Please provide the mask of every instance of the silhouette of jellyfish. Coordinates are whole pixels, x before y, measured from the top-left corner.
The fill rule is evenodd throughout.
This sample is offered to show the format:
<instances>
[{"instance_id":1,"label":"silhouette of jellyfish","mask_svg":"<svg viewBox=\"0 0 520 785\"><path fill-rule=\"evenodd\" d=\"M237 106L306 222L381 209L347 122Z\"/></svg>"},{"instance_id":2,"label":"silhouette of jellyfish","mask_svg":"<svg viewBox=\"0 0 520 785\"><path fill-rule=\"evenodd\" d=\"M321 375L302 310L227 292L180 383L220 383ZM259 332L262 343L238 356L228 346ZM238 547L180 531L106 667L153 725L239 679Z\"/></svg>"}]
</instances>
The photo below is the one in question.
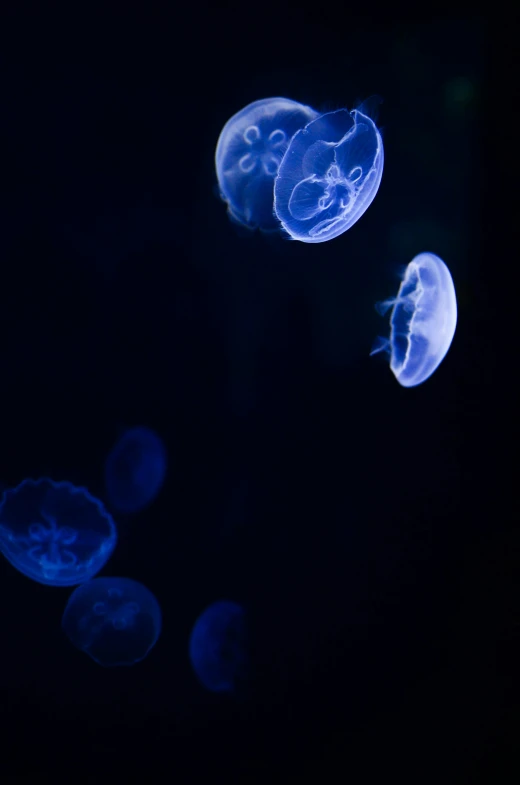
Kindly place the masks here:
<instances>
[{"instance_id":1,"label":"silhouette of jellyfish","mask_svg":"<svg viewBox=\"0 0 520 785\"><path fill-rule=\"evenodd\" d=\"M162 616L159 604L153 593L142 584L129 578L111 577L100 577L83 584L72 592L62 617L62 629L74 646L88 654L93 660L104 667L132 665L144 659L158 640L162 625Z\"/></svg>"},{"instance_id":2,"label":"silhouette of jellyfish","mask_svg":"<svg viewBox=\"0 0 520 785\"><path fill-rule=\"evenodd\" d=\"M192 666L197 677L205 688L213 692L235 692L246 674L247 663L245 614L243 608L234 602L218 601L207 607L195 622L191 633L189 645L189 654Z\"/></svg>"},{"instance_id":3,"label":"silhouette of jellyfish","mask_svg":"<svg viewBox=\"0 0 520 785\"><path fill-rule=\"evenodd\" d=\"M15 488L6 490L0 501L0 549L13 566L28 577L40 583L57 586L70 586L89 580L104 566L114 549L117 538L116 529L112 518L99 500L94 497L84 488L76 487L69 482L55 482L47 477L36 480L26 479Z\"/></svg>"},{"instance_id":4,"label":"silhouette of jellyfish","mask_svg":"<svg viewBox=\"0 0 520 785\"><path fill-rule=\"evenodd\" d=\"M221 131L216 148L215 163L221 198L228 204L228 213L234 221L251 229L259 228L265 231L272 231L279 228L279 223L273 212L273 182L279 166L291 139L296 132L316 117L317 113L310 107L286 98L277 97L254 101L229 119Z\"/></svg>"},{"instance_id":5,"label":"silhouette of jellyfish","mask_svg":"<svg viewBox=\"0 0 520 785\"><path fill-rule=\"evenodd\" d=\"M125 513L133 513L141 511L153 501L159 492L165 479L167 459L166 450L162 441L152 430L144 427L128 429L117 442L107 457L105 465L105 482L109 503L115 510Z\"/></svg>"},{"instance_id":6,"label":"silhouette of jellyfish","mask_svg":"<svg viewBox=\"0 0 520 785\"><path fill-rule=\"evenodd\" d=\"M335 238L347 230L363 215L374 199L381 181L384 159L382 138L374 122L359 110L340 109L323 115L313 120L295 134L280 165L274 186L274 210L283 227L292 238L309 243L319 243Z\"/></svg>"},{"instance_id":7,"label":"silhouette of jellyfish","mask_svg":"<svg viewBox=\"0 0 520 785\"><path fill-rule=\"evenodd\" d=\"M400 384L405 387L418 386L432 375L444 358L451 344L455 332L457 320L457 306L455 290L451 275L445 263L437 256L431 253L420 253L408 264L396 298L391 298L375 305L378 312L382 315L392 306L390 339L378 338L370 354L385 350L390 354L390 367Z\"/></svg>"}]
</instances>

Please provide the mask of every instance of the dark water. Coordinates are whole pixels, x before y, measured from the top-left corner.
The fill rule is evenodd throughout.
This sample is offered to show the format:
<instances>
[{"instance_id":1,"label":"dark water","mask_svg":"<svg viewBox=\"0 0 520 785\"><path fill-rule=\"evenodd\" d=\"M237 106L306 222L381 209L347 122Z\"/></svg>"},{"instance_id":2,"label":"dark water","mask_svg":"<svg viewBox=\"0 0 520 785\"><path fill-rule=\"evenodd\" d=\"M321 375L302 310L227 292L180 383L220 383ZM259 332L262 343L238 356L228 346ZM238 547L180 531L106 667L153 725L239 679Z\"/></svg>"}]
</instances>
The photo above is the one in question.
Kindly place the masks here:
<instances>
[{"instance_id":1,"label":"dark water","mask_svg":"<svg viewBox=\"0 0 520 785\"><path fill-rule=\"evenodd\" d=\"M59 627L69 591L37 585L1 563L0 723L4 782L46 781L56 783L299 782L308 774L314 781L448 783L496 782L494 750L506 743L507 679L517 622L510 598L519 546L512 519L494 514L497 485L496 395L483 209L482 131L487 71L487 26L463 14L391 18L390 8L356 17L349 5L330 10L237 5L115 12L115 7L95 21L8 14L12 44L0 54L3 75L0 129L1 398L0 479L6 488L29 476L71 480L104 499L103 466L107 453L124 428L144 425L159 433L168 451L168 476L157 500L138 516L117 516L120 543L102 575L128 576L149 586L163 607L163 633L149 657L134 668L104 670L69 645ZM386 160L380 191L364 216L344 236L316 246L236 231L215 193L214 147L223 123L248 102L271 95L286 96L325 111L377 96ZM397 292L400 268L426 249L447 262L458 294L459 322L451 349L435 375L416 390L399 387L382 355L368 357L374 338L388 329L373 304ZM249 614L251 682L244 698L234 700L204 692L189 666L188 641L193 622L207 605L221 599L238 602Z\"/></svg>"}]
</instances>

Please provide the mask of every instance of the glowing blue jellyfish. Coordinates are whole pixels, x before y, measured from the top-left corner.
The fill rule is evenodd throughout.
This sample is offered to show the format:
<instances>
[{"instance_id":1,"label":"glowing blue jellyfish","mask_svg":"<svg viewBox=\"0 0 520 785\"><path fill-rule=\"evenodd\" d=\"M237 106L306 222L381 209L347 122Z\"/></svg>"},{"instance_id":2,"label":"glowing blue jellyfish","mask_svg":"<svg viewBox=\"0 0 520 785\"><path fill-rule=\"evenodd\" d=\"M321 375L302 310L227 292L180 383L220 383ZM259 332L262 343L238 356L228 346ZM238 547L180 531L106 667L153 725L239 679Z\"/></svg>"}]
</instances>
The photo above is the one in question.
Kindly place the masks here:
<instances>
[{"instance_id":1,"label":"glowing blue jellyfish","mask_svg":"<svg viewBox=\"0 0 520 785\"><path fill-rule=\"evenodd\" d=\"M116 529L112 518L99 500L94 497L84 488L76 487L69 482L55 482L47 477L36 480L26 479L15 488L6 490L0 501L0 549L13 566L28 577L40 583L57 586L67 586L81 583L90 579L104 566L114 549L117 538Z\"/></svg>"},{"instance_id":2,"label":"glowing blue jellyfish","mask_svg":"<svg viewBox=\"0 0 520 785\"><path fill-rule=\"evenodd\" d=\"M197 677L204 687L213 692L234 692L246 675L247 665L246 629L244 610L239 604L227 601L218 601L206 608L196 621L192 630L189 645L189 654L192 666Z\"/></svg>"},{"instance_id":3,"label":"glowing blue jellyfish","mask_svg":"<svg viewBox=\"0 0 520 785\"><path fill-rule=\"evenodd\" d=\"M162 441L152 430L144 427L128 429L117 442L108 455L105 465L105 482L109 503L117 512L134 513L143 509L151 503L159 493L165 479L167 463L166 450Z\"/></svg>"},{"instance_id":4,"label":"glowing blue jellyfish","mask_svg":"<svg viewBox=\"0 0 520 785\"><path fill-rule=\"evenodd\" d=\"M315 119L294 135L279 168L274 187L274 210L283 227L293 239L309 243L318 243L333 239L347 230L362 216L374 199L381 181L384 159L382 138L374 122L359 110L340 109L323 115Z\"/></svg>"},{"instance_id":5,"label":"glowing blue jellyfish","mask_svg":"<svg viewBox=\"0 0 520 785\"><path fill-rule=\"evenodd\" d=\"M76 588L70 597L62 617L62 629L74 646L88 654L94 661L105 667L114 666L132 665L144 659L156 643L160 634L162 625L162 616L159 604L153 593L142 584L129 578L111 577L101 577L90 581Z\"/></svg>"},{"instance_id":6,"label":"glowing blue jellyfish","mask_svg":"<svg viewBox=\"0 0 520 785\"><path fill-rule=\"evenodd\" d=\"M273 182L284 154L293 135L310 121L317 117L317 113L310 107L286 98L276 97L256 101L248 105L228 120L222 130L218 140L215 157L216 170L221 196L228 206L228 213L233 220L251 229L259 228L265 231L272 231L279 228L279 223L273 213Z\"/></svg>"},{"instance_id":7,"label":"glowing blue jellyfish","mask_svg":"<svg viewBox=\"0 0 520 785\"><path fill-rule=\"evenodd\" d=\"M390 367L400 384L405 387L417 386L430 377L442 361L450 346L455 332L457 320L457 305L454 284L448 268L439 257L431 253L420 253L408 264L396 298L392 298L378 304L376 308L382 315L392 306L390 339L378 338L371 354L385 349L390 355Z\"/></svg>"}]
</instances>

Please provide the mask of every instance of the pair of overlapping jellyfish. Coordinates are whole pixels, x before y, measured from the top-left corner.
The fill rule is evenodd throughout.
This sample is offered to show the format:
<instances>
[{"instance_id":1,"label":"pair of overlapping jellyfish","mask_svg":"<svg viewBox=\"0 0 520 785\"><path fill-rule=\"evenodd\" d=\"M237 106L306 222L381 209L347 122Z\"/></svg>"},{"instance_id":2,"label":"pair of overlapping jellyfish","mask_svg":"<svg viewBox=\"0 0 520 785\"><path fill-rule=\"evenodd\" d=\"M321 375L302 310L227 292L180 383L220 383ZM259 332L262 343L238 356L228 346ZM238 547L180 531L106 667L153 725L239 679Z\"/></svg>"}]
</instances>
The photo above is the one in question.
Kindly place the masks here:
<instances>
[{"instance_id":1,"label":"pair of overlapping jellyfish","mask_svg":"<svg viewBox=\"0 0 520 785\"><path fill-rule=\"evenodd\" d=\"M231 117L221 131L216 148L215 163L221 198L227 203L229 216L237 223L249 228L267 231L283 230L290 238L308 243L319 243L333 239L349 229L365 212L375 197L381 181L384 157L382 138L373 120L360 109L341 109L321 114L310 107L286 98L276 97L253 102Z\"/></svg>"},{"instance_id":2,"label":"pair of overlapping jellyfish","mask_svg":"<svg viewBox=\"0 0 520 785\"><path fill-rule=\"evenodd\" d=\"M5 491L0 500L0 549L9 562L23 574L40 583L60 587L79 585L70 597L62 618L62 628L72 643L101 665L130 665L143 659L154 646L161 631L161 611L158 601L150 590L140 583L129 578L115 577L93 577L106 565L117 544L117 530L112 516L102 502L82 487L45 478L24 480L16 487ZM105 480L109 504L119 512L137 512L143 509L155 498L164 480L166 469L166 452L160 438L147 428L134 428L125 432L110 452L105 465Z\"/></svg>"}]
</instances>

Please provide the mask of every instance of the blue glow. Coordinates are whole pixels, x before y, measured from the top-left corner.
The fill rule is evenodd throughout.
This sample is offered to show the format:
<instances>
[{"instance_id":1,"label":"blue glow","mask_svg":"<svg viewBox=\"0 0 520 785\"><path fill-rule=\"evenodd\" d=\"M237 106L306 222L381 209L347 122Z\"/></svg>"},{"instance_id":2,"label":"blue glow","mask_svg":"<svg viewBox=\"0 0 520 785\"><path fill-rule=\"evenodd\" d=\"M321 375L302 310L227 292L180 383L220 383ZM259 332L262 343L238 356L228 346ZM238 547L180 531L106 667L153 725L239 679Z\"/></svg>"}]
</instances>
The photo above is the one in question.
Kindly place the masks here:
<instances>
[{"instance_id":1,"label":"blue glow","mask_svg":"<svg viewBox=\"0 0 520 785\"><path fill-rule=\"evenodd\" d=\"M234 221L251 229L259 228L265 231L272 231L279 228L279 223L273 212L273 182L279 166L291 139L295 133L318 115L312 108L286 98L276 97L253 102L231 117L224 126L218 140L215 157L216 170L221 196L228 206L228 213Z\"/></svg>"},{"instance_id":2,"label":"blue glow","mask_svg":"<svg viewBox=\"0 0 520 785\"><path fill-rule=\"evenodd\" d=\"M150 504L158 494L165 479L167 464L166 450L162 441L152 430L144 427L138 427L126 431L113 447L106 460L105 467L105 482L109 503L117 512L134 513L140 511Z\"/></svg>"},{"instance_id":3,"label":"blue glow","mask_svg":"<svg viewBox=\"0 0 520 785\"><path fill-rule=\"evenodd\" d=\"M437 256L431 253L420 253L407 265L397 296L376 305L378 312L382 314L392 307L390 339L379 338L370 354L385 350L390 353L390 367L400 384L405 387L418 386L431 376L447 354L455 332L457 320L457 301L452 277L445 263Z\"/></svg>"},{"instance_id":4,"label":"blue glow","mask_svg":"<svg viewBox=\"0 0 520 785\"><path fill-rule=\"evenodd\" d=\"M239 682L244 678L247 665L246 646L246 627L244 610L239 604L226 601L218 601L206 608L196 621L191 634L189 646L189 654L192 666L197 677L204 687L213 692L234 692Z\"/></svg>"},{"instance_id":5,"label":"blue glow","mask_svg":"<svg viewBox=\"0 0 520 785\"><path fill-rule=\"evenodd\" d=\"M47 477L36 480L26 479L15 488L6 490L0 501L0 550L16 569L28 577L40 583L57 586L70 586L89 580L103 567L113 552L117 539L116 528L112 518L99 500L94 497L84 488L76 487L69 482L55 482Z\"/></svg>"},{"instance_id":6,"label":"blue glow","mask_svg":"<svg viewBox=\"0 0 520 785\"><path fill-rule=\"evenodd\" d=\"M315 119L294 135L281 164L274 184L274 210L283 227L293 239L309 243L318 243L333 239L349 229L365 212L375 197L381 181L384 157L382 138L374 122L359 110L340 109L323 115Z\"/></svg>"},{"instance_id":7,"label":"blue glow","mask_svg":"<svg viewBox=\"0 0 520 785\"><path fill-rule=\"evenodd\" d=\"M162 626L162 616L159 604L153 593L142 584L129 578L111 577L100 577L79 586L71 595L62 617L62 629L74 646L87 654L97 663L105 667L132 665L144 659L157 642Z\"/></svg>"}]
</instances>

